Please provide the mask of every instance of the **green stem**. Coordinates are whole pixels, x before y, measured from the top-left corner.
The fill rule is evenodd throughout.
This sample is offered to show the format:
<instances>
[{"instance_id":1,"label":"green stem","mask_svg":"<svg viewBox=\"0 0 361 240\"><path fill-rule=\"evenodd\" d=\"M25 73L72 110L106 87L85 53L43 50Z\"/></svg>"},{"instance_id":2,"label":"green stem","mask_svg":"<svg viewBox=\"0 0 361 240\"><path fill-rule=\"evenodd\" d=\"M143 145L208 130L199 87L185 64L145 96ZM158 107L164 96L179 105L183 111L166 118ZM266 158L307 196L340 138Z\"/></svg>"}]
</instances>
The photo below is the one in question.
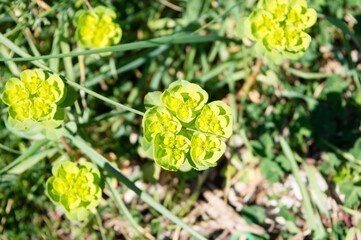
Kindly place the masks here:
<instances>
[{"instance_id":1,"label":"green stem","mask_svg":"<svg viewBox=\"0 0 361 240\"><path fill-rule=\"evenodd\" d=\"M76 88L82 90L90 95L94 96L95 97L113 105L129 111L142 116L145 114L142 112L126 106L110 99L99 94L78 84L78 83L67 80L65 80L67 84Z\"/></svg>"},{"instance_id":2,"label":"green stem","mask_svg":"<svg viewBox=\"0 0 361 240\"><path fill-rule=\"evenodd\" d=\"M102 168L109 172L115 178L137 194L141 199L152 207L164 216L186 230L197 239L203 240L207 239L204 236L194 230L188 225L179 218L173 214L167 209L162 206L161 204L156 201L148 194L140 189L132 182L126 177L115 167L106 159L97 152L90 146L79 136L73 136L71 132L70 132L65 135L70 139L71 139L73 143L77 148L82 150L85 155L86 155L93 161Z\"/></svg>"},{"instance_id":3,"label":"green stem","mask_svg":"<svg viewBox=\"0 0 361 240\"><path fill-rule=\"evenodd\" d=\"M120 197L119 194L113 186L109 178L107 178L106 181L106 183L113 196L113 198L115 202L120 210L124 215L128 221L133 227L138 234L143 235L143 230L137 223L134 219L123 201Z\"/></svg>"}]
</instances>

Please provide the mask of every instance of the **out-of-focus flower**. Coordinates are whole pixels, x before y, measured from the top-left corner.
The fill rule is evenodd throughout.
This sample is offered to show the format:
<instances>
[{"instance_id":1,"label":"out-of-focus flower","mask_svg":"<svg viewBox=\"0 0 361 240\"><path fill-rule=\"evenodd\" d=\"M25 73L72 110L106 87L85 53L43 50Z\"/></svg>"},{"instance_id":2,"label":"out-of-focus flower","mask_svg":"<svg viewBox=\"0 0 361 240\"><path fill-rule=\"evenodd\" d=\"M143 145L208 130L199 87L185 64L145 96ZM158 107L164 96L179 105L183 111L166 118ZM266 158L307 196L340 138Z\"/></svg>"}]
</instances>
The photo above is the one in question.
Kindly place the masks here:
<instances>
[{"instance_id":1,"label":"out-of-focus flower","mask_svg":"<svg viewBox=\"0 0 361 240\"><path fill-rule=\"evenodd\" d=\"M314 25L317 19L317 14L315 10L311 8L308 8L306 0L262 0L258 2L257 8L253 10L249 17L242 19L239 28L239 34L243 35L256 42L255 48L258 54L262 55L271 60L276 60L280 58L282 54L288 58L293 59L298 59L303 56L310 44L312 38L304 30Z\"/></svg>"},{"instance_id":2,"label":"out-of-focus flower","mask_svg":"<svg viewBox=\"0 0 361 240\"><path fill-rule=\"evenodd\" d=\"M118 23L113 22L116 18L116 13L111 9L103 6L99 6L95 8L94 7L94 11L89 11L81 10L76 13L74 23L77 27L76 36L78 40L83 46L88 48L92 47L97 48L103 48L118 44L122 36L122 30Z\"/></svg>"}]
</instances>

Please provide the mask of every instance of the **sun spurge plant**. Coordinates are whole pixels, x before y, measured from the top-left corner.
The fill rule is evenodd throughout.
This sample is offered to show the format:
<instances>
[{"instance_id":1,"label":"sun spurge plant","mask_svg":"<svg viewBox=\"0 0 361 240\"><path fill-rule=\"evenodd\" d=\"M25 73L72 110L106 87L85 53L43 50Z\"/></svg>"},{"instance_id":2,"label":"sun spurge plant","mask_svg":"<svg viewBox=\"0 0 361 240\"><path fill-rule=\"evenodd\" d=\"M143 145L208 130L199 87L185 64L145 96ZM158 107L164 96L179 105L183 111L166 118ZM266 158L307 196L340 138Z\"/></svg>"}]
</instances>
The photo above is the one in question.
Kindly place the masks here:
<instances>
[{"instance_id":1,"label":"sun spurge plant","mask_svg":"<svg viewBox=\"0 0 361 240\"><path fill-rule=\"evenodd\" d=\"M257 42L255 48L257 53L264 56L268 59L273 60L280 58L282 54L288 58L293 59L298 59L303 56L311 41L311 37L304 30L314 25L317 19L317 14L315 10L311 8L308 8L306 0L260 0L258 3L257 8L253 10L249 17L242 20L239 30L250 39Z\"/></svg>"},{"instance_id":2,"label":"sun spurge plant","mask_svg":"<svg viewBox=\"0 0 361 240\"><path fill-rule=\"evenodd\" d=\"M94 11L89 11L81 10L77 12L75 16L74 25L77 26L76 35L77 39L83 46L88 48L92 47L97 48L104 48L118 43L122 36L122 30L118 24L113 21L116 19L116 13L111 9L103 6L99 6L95 8L94 7Z\"/></svg>"},{"instance_id":3,"label":"sun spurge plant","mask_svg":"<svg viewBox=\"0 0 361 240\"><path fill-rule=\"evenodd\" d=\"M57 75L51 75L39 69L33 70L26 70L20 73L20 79L12 78L8 80L5 86L6 90L2 94L1 98L4 103L9 106L8 111L9 115L8 122L15 130L25 130L31 127L36 122L44 128L57 128L64 120L64 110L58 106L64 99L66 95L67 89L62 79Z\"/></svg>"},{"instance_id":4,"label":"sun spurge plant","mask_svg":"<svg viewBox=\"0 0 361 240\"><path fill-rule=\"evenodd\" d=\"M171 84L168 89L162 93L158 92L151 93L145 97L153 99L153 103L147 105L151 107L146 112L143 118L143 125L144 137L147 142L153 145L153 157L158 165L167 170L176 171L187 161L195 170L203 170L216 165L218 160L223 154L226 148L226 144L218 138L229 138L232 133L232 112L229 106L220 101L215 101L207 104L208 98L208 94L199 86L183 80L179 80Z\"/></svg>"},{"instance_id":5,"label":"sun spurge plant","mask_svg":"<svg viewBox=\"0 0 361 240\"><path fill-rule=\"evenodd\" d=\"M101 176L99 171L95 165L89 162L85 162L77 165L70 161L66 161L54 166L52 170L53 176L48 179L46 183L46 191L48 196L55 204L59 204L64 207L66 215L69 219L81 221L85 219L89 214L89 209L94 208L98 205L102 196L102 190L100 186Z\"/></svg>"}]
</instances>

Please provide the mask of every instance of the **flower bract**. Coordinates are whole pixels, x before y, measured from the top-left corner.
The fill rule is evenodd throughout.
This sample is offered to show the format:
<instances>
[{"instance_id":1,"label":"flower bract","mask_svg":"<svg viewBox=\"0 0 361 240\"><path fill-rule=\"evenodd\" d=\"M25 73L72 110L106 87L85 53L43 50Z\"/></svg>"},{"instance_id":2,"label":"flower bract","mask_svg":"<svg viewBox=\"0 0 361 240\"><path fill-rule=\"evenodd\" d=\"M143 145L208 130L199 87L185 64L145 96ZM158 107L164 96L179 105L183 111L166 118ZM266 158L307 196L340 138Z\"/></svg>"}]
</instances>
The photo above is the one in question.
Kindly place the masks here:
<instances>
[{"instance_id":1,"label":"flower bract","mask_svg":"<svg viewBox=\"0 0 361 240\"><path fill-rule=\"evenodd\" d=\"M143 125L144 137L147 142L153 145L153 157L156 163L163 168L170 171L178 171L187 160L195 170L204 170L210 167L216 166L218 161L225 151L226 145L223 141L217 138L229 138L232 133L233 124L232 119L232 110L228 105L221 101L215 101L207 104L208 98L208 94L199 86L183 80L180 80L173 83L162 93L151 94L146 97L146 106L150 107L145 114L143 118Z\"/></svg>"}]
</instances>

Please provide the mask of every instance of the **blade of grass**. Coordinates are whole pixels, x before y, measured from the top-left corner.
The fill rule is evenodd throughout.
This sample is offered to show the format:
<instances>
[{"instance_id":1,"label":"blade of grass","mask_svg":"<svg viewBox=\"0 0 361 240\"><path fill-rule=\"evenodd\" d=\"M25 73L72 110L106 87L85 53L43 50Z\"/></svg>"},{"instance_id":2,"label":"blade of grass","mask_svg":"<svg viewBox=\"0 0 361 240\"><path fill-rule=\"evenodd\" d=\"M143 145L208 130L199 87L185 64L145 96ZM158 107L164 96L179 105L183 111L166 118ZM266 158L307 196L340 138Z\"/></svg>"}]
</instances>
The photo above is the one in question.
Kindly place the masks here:
<instances>
[{"instance_id":1,"label":"blade of grass","mask_svg":"<svg viewBox=\"0 0 361 240\"><path fill-rule=\"evenodd\" d=\"M345 207L341 205L340 204L341 209L345 212L359 218L361 218L361 212Z\"/></svg>"},{"instance_id":2,"label":"blade of grass","mask_svg":"<svg viewBox=\"0 0 361 240\"><path fill-rule=\"evenodd\" d=\"M123 201L120 197L119 194L113 186L109 178L107 178L106 181L107 186L111 192L114 200L119 209L128 221L132 226L136 232L140 235L144 235L144 231L143 230L137 223L134 219Z\"/></svg>"},{"instance_id":3,"label":"blade of grass","mask_svg":"<svg viewBox=\"0 0 361 240\"><path fill-rule=\"evenodd\" d=\"M88 157L102 168L108 171L115 178L137 194L141 199L166 217L187 231L197 239L207 239L199 233L194 230L188 225L156 201L148 194L140 189L132 182L127 178L115 167L109 163L110 162L98 153L81 138L78 136L74 136L70 133L65 135L70 139L71 139L73 143L77 148L82 150L84 154L88 156Z\"/></svg>"},{"instance_id":4,"label":"blade of grass","mask_svg":"<svg viewBox=\"0 0 361 240\"><path fill-rule=\"evenodd\" d=\"M313 210L310 198L305 186L303 182L302 181L299 168L290 147L286 141L281 135L280 138L280 143L283 151L285 155L289 161L291 165L292 174L293 174L300 189L302 195L302 199L305 215L305 217L309 227L313 232L316 239L323 239L326 235L326 233L322 224L320 220L316 216Z\"/></svg>"},{"instance_id":5,"label":"blade of grass","mask_svg":"<svg viewBox=\"0 0 361 240\"><path fill-rule=\"evenodd\" d=\"M186 34L182 33L169 36L140 41L129 43L121 44L106 48L96 49L81 51L74 51L67 53L58 54L52 55L45 55L37 57L25 56L17 58L10 58L12 59L5 58L1 58L0 61L6 62L7 61L33 61L43 59L59 58L72 57L76 57L80 55L84 55L97 54L107 52L122 52L131 50L156 47L161 45L170 44L182 44L197 43L212 42L218 40L238 42L238 40L232 39L225 37L214 35L198 35ZM4 37L2 34L1 34L0 43Z\"/></svg>"},{"instance_id":6,"label":"blade of grass","mask_svg":"<svg viewBox=\"0 0 361 240\"><path fill-rule=\"evenodd\" d=\"M20 75L20 72L17 66L14 62L7 62L6 64L10 70L13 75L18 76ZM5 57L8 58L10 58L10 55L7 48L5 46L1 45L0 46L0 54Z\"/></svg>"},{"instance_id":7,"label":"blade of grass","mask_svg":"<svg viewBox=\"0 0 361 240\"><path fill-rule=\"evenodd\" d=\"M59 45L60 37L60 33L59 29L56 29L54 33L54 38L53 38L51 54L59 54L60 49ZM49 60L49 67L55 71L58 72L59 70L59 58L54 58Z\"/></svg>"},{"instance_id":8,"label":"blade of grass","mask_svg":"<svg viewBox=\"0 0 361 240\"><path fill-rule=\"evenodd\" d=\"M30 58L34 58L26 52L20 48L15 44L7 38L4 35L0 33L0 43L1 43L19 55L23 57ZM32 62L35 65L44 69L49 70L50 70L48 67L35 59L33 59ZM10 58L6 61L12 61L13 59L14 58Z\"/></svg>"},{"instance_id":9,"label":"blade of grass","mask_svg":"<svg viewBox=\"0 0 361 240\"><path fill-rule=\"evenodd\" d=\"M164 52L169 49L170 45L163 45L150 52L142 57L138 58L133 61L126 64L117 69L116 70L116 74L119 74L133 69L139 67L151 59L156 57L160 55ZM86 81L84 85L86 86L84 87L90 87L94 85L99 83L102 80L110 78L113 74L111 71L104 74L101 74L93 78Z\"/></svg>"},{"instance_id":10,"label":"blade of grass","mask_svg":"<svg viewBox=\"0 0 361 240\"><path fill-rule=\"evenodd\" d=\"M9 170L8 172L12 174L19 174L27 170L32 167L41 160L43 159L50 154L52 154L58 151L58 149L54 148L43 151L29 157L25 160L18 164L14 167Z\"/></svg>"},{"instance_id":11,"label":"blade of grass","mask_svg":"<svg viewBox=\"0 0 361 240\"><path fill-rule=\"evenodd\" d=\"M104 228L102 224L102 220L97 210L98 209L95 209L95 213L96 221L97 221L100 232L101 238L102 240L106 240L107 238L105 236L105 232Z\"/></svg>"},{"instance_id":12,"label":"blade of grass","mask_svg":"<svg viewBox=\"0 0 361 240\"><path fill-rule=\"evenodd\" d=\"M144 115L144 113L140 111L124 105L110 99L95 92L87 88L83 87L77 83L67 80L66 81L67 83L72 86L78 89L82 90L90 95L94 96L95 97L113 105L129 111L142 116Z\"/></svg>"},{"instance_id":13,"label":"blade of grass","mask_svg":"<svg viewBox=\"0 0 361 240\"><path fill-rule=\"evenodd\" d=\"M321 190L317 182L316 175L316 170L312 167L308 165L305 165L305 169L307 174L308 179L310 183L311 188L313 189L316 196L320 204L319 205L321 209L321 213L322 211L326 216L328 221L331 226L332 229L333 227L331 217L327 208L326 202L326 198L324 194Z\"/></svg>"},{"instance_id":14,"label":"blade of grass","mask_svg":"<svg viewBox=\"0 0 361 240\"><path fill-rule=\"evenodd\" d=\"M7 147L7 146L0 143L0 148L6 151L16 154L20 155L21 153L22 152L13 149L9 147Z\"/></svg>"},{"instance_id":15,"label":"blade of grass","mask_svg":"<svg viewBox=\"0 0 361 240\"><path fill-rule=\"evenodd\" d=\"M70 47L68 41L68 28L69 22L68 24L66 12L63 12L61 16L60 21L59 23L61 27L60 40L60 47L63 54L68 54L70 51ZM70 57L66 57L62 60L64 61L65 70L67 77L70 81L75 81L75 78L73 68L72 60Z\"/></svg>"},{"instance_id":16,"label":"blade of grass","mask_svg":"<svg viewBox=\"0 0 361 240\"><path fill-rule=\"evenodd\" d=\"M32 155L39 150L42 146L46 145L49 141L48 139L43 139L39 141L38 141L32 145L21 155L8 165L2 169L0 170L0 174L1 174L7 171L12 168L16 165L20 163Z\"/></svg>"},{"instance_id":17,"label":"blade of grass","mask_svg":"<svg viewBox=\"0 0 361 240\"><path fill-rule=\"evenodd\" d=\"M291 68L287 68L287 72L288 71L292 74L298 77L309 80L325 78L329 77L335 74L322 73L316 72L305 72L295 69Z\"/></svg>"},{"instance_id":18,"label":"blade of grass","mask_svg":"<svg viewBox=\"0 0 361 240\"><path fill-rule=\"evenodd\" d=\"M342 34L349 35L359 49L361 50L361 44L358 40L356 36L352 33L351 32L345 24L344 22L338 19L326 16L327 15L320 14L319 13L320 17L326 18L325 19L338 28L344 33Z\"/></svg>"}]
</instances>

